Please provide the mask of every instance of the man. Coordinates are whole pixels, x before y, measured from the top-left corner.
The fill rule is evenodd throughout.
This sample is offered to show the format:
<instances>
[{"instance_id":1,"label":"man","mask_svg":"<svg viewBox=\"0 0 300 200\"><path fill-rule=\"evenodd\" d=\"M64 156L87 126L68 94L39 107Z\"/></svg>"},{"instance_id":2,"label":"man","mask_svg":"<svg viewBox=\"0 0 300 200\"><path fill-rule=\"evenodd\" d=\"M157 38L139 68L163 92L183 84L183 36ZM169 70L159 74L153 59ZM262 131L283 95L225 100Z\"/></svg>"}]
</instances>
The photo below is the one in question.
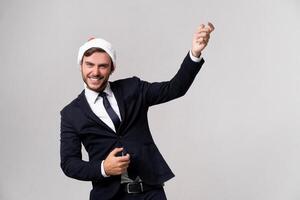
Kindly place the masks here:
<instances>
[{"instance_id":1,"label":"man","mask_svg":"<svg viewBox=\"0 0 300 200\"><path fill-rule=\"evenodd\" d=\"M115 52L110 43L102 39L92 39L80 47L78 55L78 62L81 67L82 78L85 84L85 88L80 95L61 111L61 168L66 175L79 180L92 181L93 188L90 194L90 200L129 199L144 199L161 200L166 199L162 184L174 176L155 144L148 127L147 112L150 106L166 102L184 95L187 91L204 62L201 57L201 53L208 43L211 33L214 29L212 23L205 25L200 25L193 37L192 48L184 60L178 72L170 81L150 83L135 77L109 82L109 78L116 66L116 57ZM83 144L89 155L89 161L82 161L81 144Z\"/></svg>"}]
</instances>

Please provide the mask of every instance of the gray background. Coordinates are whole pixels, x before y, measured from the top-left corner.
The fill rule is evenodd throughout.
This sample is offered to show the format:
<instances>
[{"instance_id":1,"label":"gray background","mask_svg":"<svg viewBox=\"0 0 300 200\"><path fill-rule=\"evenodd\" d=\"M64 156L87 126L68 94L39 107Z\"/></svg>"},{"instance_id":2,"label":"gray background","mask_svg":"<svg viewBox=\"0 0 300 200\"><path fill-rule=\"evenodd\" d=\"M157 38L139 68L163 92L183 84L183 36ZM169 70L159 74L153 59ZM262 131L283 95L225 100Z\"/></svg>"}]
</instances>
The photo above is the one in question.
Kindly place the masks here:
<instances>
[{"instance_id":1,"label":"gray background","mask_svg":"<svg viewBox=\"0 0 300 200\"><path fill-rule=\"evenodd\" d=\"M151 108L149 114L151 130L159 148L176 175L165 187L169 199L242 200L293 200L300 199L300 156L299 94L300 78L299 38L300 34L300 3L296 0L260 0L244 1L236 0L218 1L214 0L156 1L129 0L125 1L32 1L0 0L0 57L1 71L0 88L1 92L0 109L1 142L0 149L1 162L0 169L0 199L7 200L27 199L32 200L72 199L77 200L88 199L91 184L68 178L62 172L59 165L59 144L60 110L81 92L83 85L76 59L78 47L91 36L102 37L112 42L117 50L117 68L111 79L129 77L135 75L149 81L169 80L174 74L191 46L192 34L200 23L210 21L214 23L216 29L211 38L210 44L203 54L206 62L191 88L185 97L169 103Z\"/></svg>"}]
</instances>

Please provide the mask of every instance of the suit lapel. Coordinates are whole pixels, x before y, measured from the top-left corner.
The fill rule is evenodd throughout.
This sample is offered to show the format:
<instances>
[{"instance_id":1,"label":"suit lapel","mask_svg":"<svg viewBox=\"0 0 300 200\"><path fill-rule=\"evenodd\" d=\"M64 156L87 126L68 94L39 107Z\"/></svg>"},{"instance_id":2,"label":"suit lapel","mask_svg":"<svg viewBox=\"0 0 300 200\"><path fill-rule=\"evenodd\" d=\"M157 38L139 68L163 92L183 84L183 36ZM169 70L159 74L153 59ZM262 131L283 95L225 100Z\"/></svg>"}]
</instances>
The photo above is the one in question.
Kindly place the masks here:
<instances>
[{"instance_id":1,"label":"suit lapel","mask_svg":"<svg viewBox=\"0 0 300 200\"><path fill-rule=\"evenodd\" d=\"M81 108L83 111L87 116L89 118L93 120L98 123L98 124L114 134L116 133L97 116L95 114L90 107L85 96L85 94L84 89L78 97L78 103Z\"/></svg>"}]
</instances>

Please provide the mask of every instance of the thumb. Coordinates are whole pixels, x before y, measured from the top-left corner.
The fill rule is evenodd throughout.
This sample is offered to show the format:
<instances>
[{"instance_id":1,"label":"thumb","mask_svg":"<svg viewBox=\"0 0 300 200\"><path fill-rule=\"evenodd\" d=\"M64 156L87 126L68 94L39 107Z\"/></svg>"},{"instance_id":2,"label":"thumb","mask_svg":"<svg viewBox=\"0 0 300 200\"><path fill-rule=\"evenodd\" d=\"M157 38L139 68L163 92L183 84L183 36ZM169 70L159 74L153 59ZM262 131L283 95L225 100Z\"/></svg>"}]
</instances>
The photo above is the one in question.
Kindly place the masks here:
<instances>
[{"instance_id":1,"label":"thumb","mask_svg":"<svg viewBox=\"0 0 300 200\"><path fill-rule=\"evenodd\" d=\"M210 32L214 31L215 27L214 26L211 22L208 22L208 26L210 30Z\"/></svg>"}]
</instances>

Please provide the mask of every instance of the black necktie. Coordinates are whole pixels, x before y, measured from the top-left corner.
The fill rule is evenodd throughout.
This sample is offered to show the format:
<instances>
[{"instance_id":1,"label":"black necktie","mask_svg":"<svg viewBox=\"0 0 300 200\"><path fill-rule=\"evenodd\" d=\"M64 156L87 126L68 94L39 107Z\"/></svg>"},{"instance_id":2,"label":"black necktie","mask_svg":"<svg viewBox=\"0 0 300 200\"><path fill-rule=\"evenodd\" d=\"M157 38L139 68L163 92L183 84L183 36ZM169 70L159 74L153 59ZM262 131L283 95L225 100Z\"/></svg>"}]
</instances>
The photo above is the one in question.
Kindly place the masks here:
<instances>
[{"instance_id":1,"label":"black necktie","mask_svg":"<svg viewBox=\"0 0 300 200\"><path fill-rule=\"evenodd\" d=\"M116 133L118 129L121 123L121 122L118 116L111 106L107 98L107 94L105 92L101 92L100 94L99 92L99 97L100 95L103 99L103 104L107 112L113 123L115 127Z\"/></svg>"}]
</instances>

